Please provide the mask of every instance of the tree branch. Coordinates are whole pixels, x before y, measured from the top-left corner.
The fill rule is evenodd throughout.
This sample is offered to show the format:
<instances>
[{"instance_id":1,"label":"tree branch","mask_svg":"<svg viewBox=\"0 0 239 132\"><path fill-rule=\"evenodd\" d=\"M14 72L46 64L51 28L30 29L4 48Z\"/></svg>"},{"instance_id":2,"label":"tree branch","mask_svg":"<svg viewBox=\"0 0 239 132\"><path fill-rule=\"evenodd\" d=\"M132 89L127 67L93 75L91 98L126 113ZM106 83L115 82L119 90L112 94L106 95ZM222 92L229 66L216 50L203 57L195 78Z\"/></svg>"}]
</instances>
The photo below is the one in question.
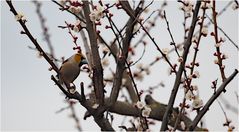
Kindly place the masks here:
<instances>
[{"instance_id":1,"label":"tree branch","mask_svg":"<svg viewBox=\"0 0 239 132\"><path fill-rule=\"evenodd\" d=\"M192 21L188 37L185 43L184 48L183 56L183 60L180 64L179 69L176 75L176 77L173 88L171 94L166 111L164 115L162 125L160 131L164 131L168 128L167 127L169 116L171 113L174 102L176 97L181 80L182 72L183 74L184 69L188 54L190 46L191 46L191 41L196 24L197 20L197 18L201 3L201 1L197 1L196 6L194 10Z\"/></svg>"},{"instance_id":2,"label":"tree branch","mask_svg":"<svg viewBox=\"0 0 239 132\"><path fill-rule=\"evenodd\" d=\"M114 104L116 101L118 97L119 91L122 83L122 79L125 68L125 63L127 59L128 55L128 50L130 43L131 40L133 36L133 30L134 26L136 23L135 18L138 14L140 10L138 7L134 12L134 17L130 17L129 21L127 23L126 30L126 34L123 40L123 49L122 53L118 56L117 55L117 60L116 75L113 81L113 87L110 96L110 106ZM125 1L119 1L122 3L128 5L127 3L129 2ZM129 10L130 8L132 12L132 10L130 6L129 5Z\"/></svg>"},{"instance_id":3,"label":"tree branch","mask_svg":"<svg viewBox=\"0 0 239 132\"><path fill-rule=\"evenodd\" d=\"M122 115L130 116L139 117L140 113L140 110L137 108L136 108L134 104L129 103L120 101L116 101L114 105L109 109L110 112ZM162 121L163 117L163 115L165 112L167 105L161 103L156 101L149 95L147 95L145 99L145 101L149 106L152 110L149 116L149 118L154 119L160 121ZM173 113L171 117L170 115L170 120L169 125L173 126L176 120L178 113L178 108L173 108ZM187 116L183 115L182 114L181 120L186 124L187 128L192 122ZM194 130L201 131L207 130L203 128L196 127L196 129ZM177 127L178 130L183 130L179 124ZM105 102L111 101L109 99L109 98L106 98Z\"/></svg>"},{"instance_id":4,"label":"tree branch","mask_svg":"<svg viewBox=\"0 0 239 132\"><path fill-rule=\"evenodd\" d=\"M235 71L226 79L224 81L218 89L211 97L207 102L203 108L201 111L200 109L200 111L193 121L189 128L190 131L193 131L197 125L198 123L204 115L209 109L209 108L211 105L218 97L221 93L226 91L225 89L226 87L235 76L237 75L238 71L236 68Z\"/></svg>"},{"instance_id":5,"label":"tree branch","mask_svg":"<svg viewBox=\"0 0 239 132\"><path fill-rule=\"evenodd\" d=\"M40 56L41 54L51 66L54 71L58 74L59 74L59 72L58 68L55 64L52 59L50 59L43 49L41 47L37 41L32 35L25 24L25 22L21 19L18 21L22 27L24 31L24 34L26 34L34 45L35 45L36 49L40 52ZM10 10L14 15L14 16L18 15L18 14L13 5L12 6L12 2L10 0L6 0L6 1L10 8Z\"/></svg>"},{"instance_id":6,"label":"tree branch","mask_svg":"<svg viewBox=\"0 0 239 132\"><path fill-rule=\"evenodd\" d=\"M104 93L103 76L103 69L102 67L100 58L98 50L97 39L97 35L94 23L90 20L89 14L90 14L89 2L87 1L83 1L84 7L83 5L84 14L86 21L86 29L87 29L90 41L91 48L91 52L93 61L92 60L93 79L93 83L96 96L96 98L99 104L102 105L104 104Z\"/></svg>"}]
</instances>

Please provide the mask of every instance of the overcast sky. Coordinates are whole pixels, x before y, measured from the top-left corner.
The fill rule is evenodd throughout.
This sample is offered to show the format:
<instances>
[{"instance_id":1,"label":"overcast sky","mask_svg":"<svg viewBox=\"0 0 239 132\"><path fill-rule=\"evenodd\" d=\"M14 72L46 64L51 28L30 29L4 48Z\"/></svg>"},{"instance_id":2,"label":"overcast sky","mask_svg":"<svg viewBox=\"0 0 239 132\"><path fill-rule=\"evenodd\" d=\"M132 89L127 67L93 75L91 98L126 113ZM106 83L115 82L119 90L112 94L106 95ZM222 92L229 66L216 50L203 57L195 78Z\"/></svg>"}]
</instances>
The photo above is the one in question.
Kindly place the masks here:
<instances>
[{"instance_id":1,"label":"overcast sky","mask_svg":"<svg viewBox=\"0 0 239 132\"><path fill-rule=\"evenodd\" d=\"M1 130L32 131L44 130L76 131L74 119L68 117L71 113L69 109L57 114L55 113L62 108L67 107L67 103L64 102L64 97L54 83L50 78L51 75L55 75L54 71L48 71L49 65L43 58L39 58L36 51L30 50L27 46L34 46L26 36L19 33L23 29L16 21L8 6L5 1L1 1ZM44 1L42 8L43 15L46 19L46 23L49 28L49 31L56 55L59 58L63 56L68 57L74 54L72 41L70 36L66 30L60 29L56 26L63 25L65 21L75 24L75 17L66 12L59 11L58 6L51 1ZM195 70L200 71L200 78L193 83L199 85L200 97L206 102L214 92L210 88L211 82L220 76L217 65L213 64L214 57L213 54L215 51L213 38L210 35L206 38L202 38L198 60L201 66ZM157 84L162 81L165 83L165 88L160 88L154 91L153 96L159 101L166 104L169 98L175 76L167 76L168 65L164 62L151 66L151 75L146 77L143 82L137 81L137 86L141 89L146 89ZM27 19L27 24L28 28L44 49L49 50L42 38L39 20L35 12L35 7L32 2L14 1L13 4L17 11L24 13ZM165 9L167 13L167 17L176 43L183 42L183 13L178 9L181 4L171 1ZM218 25L223 28L226 33L238 44L238 12L229 7L218 19ZM214 102L204 119L206 126L209 130L217 130L226 131L227 129L221 125L225 122L224 116L217 102ZM151 34L159 44L161 48L170 48L169 42L171 41L170 37L167 31L165 21L159 18L156 27L152 30ZM227 39L221 50L228 55L229 59L225 61L226 68L225 72L228 77L238 66L238 52ZM86 120L82 120L86 109L79 104L75 106L83 130L100 130L91 117ZM226 93L222 93L224 98L230 102L234 107L238 106L235 93L238 93L238 76L228 85ZM152 43L148 40L149 44L146 48L146 52L140 63L148 64L154 60L156 56L160 55ZM121 10L119 14L115 9L113 18L118 26L122 28L128 17ZM227 112L228 118L232 120L232 124L238 129L238 113L234 113L224 107ZM75 82L78 87L82 80L89 84L89 79L87 73L82 73ZM109 31L102 30L101 33L108 43L113 38L113 34ZM116 130L119 130L117 126L121 123L122 117L115 115L113 126ZM162 5L162 1L155 1L148 12L151 12ZM181 88L175 102L175 108L182 100L182 95L183 91ZM224 1L217 4L217 11L221 10L228 2ZM142 54L142 45L137 51L137 58ZM172 54L169 59L176 63L177 58ZM160 130L159 121L156 126L152 127L152 130ZM108 76L110 72L109 69L105 69L105 76ZM209 27L209 33L213 31L212 26ZM220 31L218 34L224 38ZM113 64L111 69L115 70Z\"/></svg>"}]
</instances>

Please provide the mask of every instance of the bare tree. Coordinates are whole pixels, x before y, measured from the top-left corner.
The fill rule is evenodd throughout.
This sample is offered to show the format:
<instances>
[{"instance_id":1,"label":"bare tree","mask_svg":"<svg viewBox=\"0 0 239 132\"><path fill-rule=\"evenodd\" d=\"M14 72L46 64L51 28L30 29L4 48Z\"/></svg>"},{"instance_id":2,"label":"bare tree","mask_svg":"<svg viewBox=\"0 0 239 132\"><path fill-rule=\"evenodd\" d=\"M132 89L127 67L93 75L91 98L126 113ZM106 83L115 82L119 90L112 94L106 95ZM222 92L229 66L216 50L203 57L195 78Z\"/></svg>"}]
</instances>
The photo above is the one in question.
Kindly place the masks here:
<instances>
[{"instance_id":1,"label":"bare tree","mask_svg":"<svg viewBox=\"0 0 239 132\"><path fill-rule=\"evenodd\" d=\"M211 106L223 92L226 92L226 87L234 78L238 72L236 68L233 73L226 72L224 61L228 58L226 54L222 52L222 45L227 42L218 34L219 30L229 40L228 44L232 44L238 51L238 46L225 32L222 27L217 25L218 18L228 7L234 4L236 10L238 7L238 1L230 1L221 12L217 12L216 1L179 1L174 3L181 5L180 10L184 13L183 24L178 26L183 26L184 30L184 35L180 35L184 41L180 43L176 42L173 33L175 29L171 29L170 21L165 10L169 2L166 1L162 2L161 6L152 11L148 11L156 1L119 1L115 2L103 1L95 1L61 0L60 2L52 0L59 8L60 11L67 12L76 18L76 24L65 21L65 25L57 26L64 31L68 31L69 35L72 39L74 44L73 50L80 52L84 50L88 61L88 65L82 66L82 72L88 73L91 80L88 86L86 86L86 82L81 82L79 91L70 92L70 86L60 84L55 75L50 76L52 80L64 94L73 114L73 118L77 124L78 131L82 130L77 116L75 112L74 106L79 104L86 108L84 119L92 116L96 124L104 131L114 131L111 121L113 120L111 113L115 113L124 116L131 116L138 120L131 121L132 126L118 125L121 129L132 131L143 131L150 130L150 125L154 125L154 119L163 122L159 131L174 130L206 131L207 129L198 125ZM195 70L200 66L197 59L202 39L214 38L215 53L211 57L215 58L214 62L217 66L221 76L212 81L212 86L208 86L208 90L212 93L209 100L204 103L199 94L199 87L193 81L199 78L199 72ZM28 27L26 18L16 10L11 1L7 0L10 10L23 29L20 33L28 36L34 46L29 48L39 52L51 66L49 70L54 72L59 75L59 65L63 60L58 58L53 51L58 49L54 48L49 35L44 16L41 12L41 2L35 1L36 9L43 31L43 35L49 48L49 53L45 51L32 34ZM169 100L166 105L153 98L154 91L161 87L167 87L162 80L158 80L158 84L154 86L152 85L143 90L138 87L137 82L144 82L143 78L153 78L150 71L154 65L162 63L170 67L170 76L175 76L170 96L166 96ZM152 34L151 32L157 24L157 20L162 20L166 22L167 36L171 39L169 46L172 49L162 48L156 40L157 34ZM152 51L158 53L162 56L155 56L151 63L145 64L140 62L147 52L153 52L145 49L152 44L156 50ZM115 24L117 15L113 14L113 10L125 14L127 19L126 23L119 25ZM228 118L225 111L219 101L227 122L223 125L228 127L228 130L233 130L234 127ZM109 42L106 41L107 36L101 35L106 31L111 33L115 37ZM176 96L182 96L183 100L178 107L174 107ZM189 110L197 113L196 117L192 119L187 114ZM179 87L183 87L184 95L178 95ZM103 74L108 70L111 73L112 77L107 77ZM212 23L213 31L208 35L208 28ZM169 59L170 54L176 54L176 60ZM80 35L83 41L79 44L78 35ZM106 88L106 83L110 85L110 90ZM86 92L86 87L90 88L90 92ZM125 87L127 94L122 93ZM139 51L143 46L143 53ZM207 13L212 12L212 17ZM124 101L120 101L119 98L123 98ZM109 64L115 66L110 68ZM144 94L146 99L142 100ZM188 59L192 56L192 60Z\"/></svg>"}]
</instances>

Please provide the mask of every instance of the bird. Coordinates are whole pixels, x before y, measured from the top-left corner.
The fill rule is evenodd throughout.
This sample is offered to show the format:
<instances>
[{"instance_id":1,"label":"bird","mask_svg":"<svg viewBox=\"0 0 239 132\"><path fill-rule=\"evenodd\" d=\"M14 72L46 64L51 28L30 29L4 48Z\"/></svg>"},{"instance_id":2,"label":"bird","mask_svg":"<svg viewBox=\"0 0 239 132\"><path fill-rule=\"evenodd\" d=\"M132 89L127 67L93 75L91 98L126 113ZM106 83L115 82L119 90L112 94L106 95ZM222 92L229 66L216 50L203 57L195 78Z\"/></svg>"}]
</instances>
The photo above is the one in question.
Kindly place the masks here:
<instances>
[{"instance_id":1,"label":"bird","mask_svg":"<svg viewBox=\"0 0 239 132\"><path fill-rule=\"evenodd\" d=\"M64 61L63 62L59 70L59 73L57 77L59 78L59 83L61 84L65 84L67 88L70 88L74 81L79 75L80 73L80 69L82 65L87 64L89 63L87 61L83 54L78 52L78 53L75 54L70 57Z\"/></svg>"}]
</instances>

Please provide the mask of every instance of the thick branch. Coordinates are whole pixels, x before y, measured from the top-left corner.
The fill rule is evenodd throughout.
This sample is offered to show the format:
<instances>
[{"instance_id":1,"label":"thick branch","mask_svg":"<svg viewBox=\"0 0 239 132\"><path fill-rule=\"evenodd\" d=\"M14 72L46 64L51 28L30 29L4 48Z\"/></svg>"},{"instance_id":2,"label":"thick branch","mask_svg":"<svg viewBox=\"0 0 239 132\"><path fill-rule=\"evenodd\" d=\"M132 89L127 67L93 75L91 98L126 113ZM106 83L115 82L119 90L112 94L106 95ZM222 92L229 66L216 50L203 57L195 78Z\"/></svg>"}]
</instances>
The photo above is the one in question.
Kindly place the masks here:
<instances>
[{"instance_id":1,"label":"thick branch","mask_svg":"<svg viewBox=\"0 0 239 132\"><path fill-rule=\"evenodd\" d=\"M117 57L117 64L115 77L113 83L113 87L110 96L110 106L114 104L116 102L119 92L122 83L122 79L125 68L125 63L127 59L128 55L128 50L130 43L131 40L133 36L133 30L134 26L136 23L135 18L138 14L140 10L138 7L135 12L133 10L134 14L134 17L130 17L129 21L127 22L126 31L125 38L124 36L123 43L123 49L122 53L118 56ZM121 3L127 3L127 1L121 1ZM132 8L129 5L130 9Z\"/></svg>"},{"instance_id":2,"label":"thick branch","mask_svg":"<svg viewBox=\"0 0 239 132\"><path fill-rule=\"evenodd\" d=\"M134 106L136 105L129 103L120 101L116 101L114 105L109 109L110 112L122 115L130 116L139 117L140 113L139 109ZM160 121L162 121L163 117L163 115L165 112L167 105L161 103L156 101L149 95L147 95L145 99L145 101L149 106L152 110L149 116L149 118L154 119ZM173 126L176 120L178 114L178 110L177 108L173 108L173 114L174 115L170 116L170 120L169 125ZM183 115L182 114L181 121L183 121L187 127L188 126L193 122L187 117L188 116ZM196 127L196 129L194 130L200 131L207 130L202 128ZM179 124L177 127L178 130L183 130ZM106 98L105 102L111 101L109 99L109 98Z\"/></svg>"},{"instance_id":3,"label":"thick branch","mask_svg":"<svg viewBox=\"0 0 239 132\"><path fill-rule=\"evenodd\" d=\"M171 111L172 113L172 109L176 96L181 80L182 73L183 73L188 54L190 46L191 46L191 41L196 24L197 20L197 18L201 3L201 1L197 1L196 6L194 10L193 17L190 29L189 34L184 46L183 59L182 63L180 63L179 69L176 75L176 77L173 88L171 94L166 111L164 115L162 124L161 129L161 131L165 131L167 128L168 121Z\"/></svg>"},{"instance_id":4,"label":"thick branch","mask_svg":"<svg viewBox=\"0 0 239 132\"><path fill-rule=\"evenodd\" d=\"M83 1L84 7L83 5L84 14L86 21L86 29L87 29L90 41L92 57L93 61L92 64L94 65L92 66L93 72L93 84L95 89L96 97L99 102L100 105L103 105L104 103L104 93L103 76L103 69L102 67L100 58L98 50L97 40L97 36L95 26L92 21L91 21L89 16L90 12L89 3L88 1Z\"/></svg>"},{"instance_id":5,"label":"thick branch","mask_svg":"<svg viewBox=\"0 0 239 132\"><path fill-rule=\"evenodd\" d=\"M198 123L204 115L209 109L209 108L211 105L218 97L221 93L226 91L225 89L226 87L235 76L237 75L238 71L236 68L235 71L226 79L224 81L218 89L211 97L207 102L203 108L198 114L193 121L189 128L190 131L194 130Z\"/></svg>"}]
</instances>

